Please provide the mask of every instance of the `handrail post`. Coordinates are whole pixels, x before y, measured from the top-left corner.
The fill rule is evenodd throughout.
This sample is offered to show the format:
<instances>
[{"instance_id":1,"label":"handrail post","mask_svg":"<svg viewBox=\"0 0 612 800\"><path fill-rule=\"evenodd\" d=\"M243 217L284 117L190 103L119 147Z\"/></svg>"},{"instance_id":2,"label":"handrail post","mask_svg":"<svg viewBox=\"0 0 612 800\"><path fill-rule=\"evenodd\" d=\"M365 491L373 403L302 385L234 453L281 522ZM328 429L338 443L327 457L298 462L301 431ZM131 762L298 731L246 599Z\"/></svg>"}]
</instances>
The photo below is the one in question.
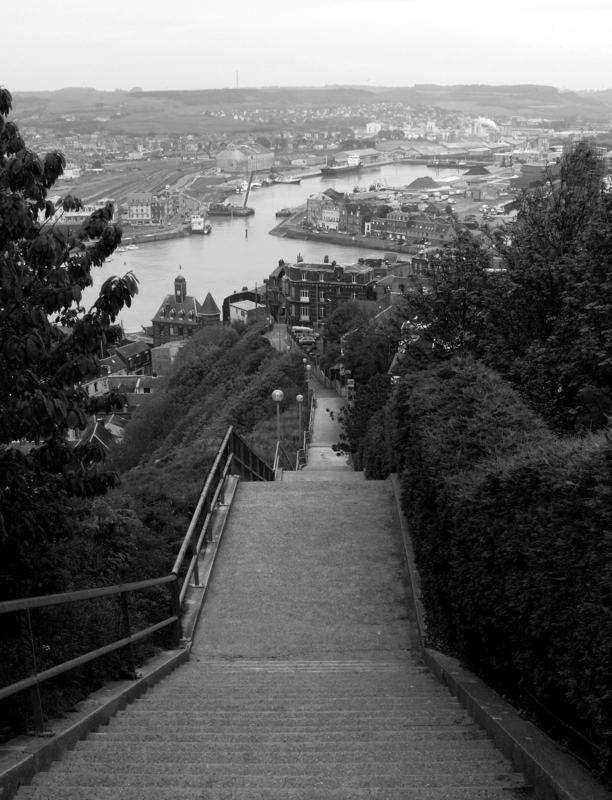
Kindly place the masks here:
<instances>
[{"instance_id":1,"label":"handrail post","mask_svg":"<svg viewBox=\"0 0 612 800\"><path fill-rule=\"evenodd\" d=\"M127 592L122 592L119 596L122 624L122 638L124 637L131 637L131 629L127 596ZM135 679L137 674L135 664L133 645L131 639L125 650L125 656L128 663L128 670L131 678Z\"/></svg>"},{"instance_id":2,"label":"handrail post","mask_svg":"<svg viewBox=\"0 0 612 800\"><path fill-rule=\"evenodd\" d=\"M35 733L41 735L44 731L44 717L39 683L37 682L29 689L30 702ZM30 609L28 608L26 612L28 631L28 640L31 657L31 671L34 676L38 676L37 662Z\"/></svg>"},{"instance_id":3,"label":"handrail post","mask_svg":"<svg viewBox=\"0 0 612 800\"><path fill-rule=\"evenodd\" d=\"M194 544L194 538L193 533L190 544L191 550L193 554L194 560L193 579L192 577L194 587L200 586L199 571L198 560L199 562L199 555Z\"/></svg>"},{"instance_id":4,"label":"handrail post","mask_svg":"<svg viewBox=\"0 0 612 800\"><path fill-rule=\"evenodd\" d=\"M170 584L171 598L171 616L175 616L176 620L173 624L172 628L174 645L178 647L181 641L182 637L181 612L180 605L180 594L178 576L176 575L174 581Z\"/></svg>"}]
</instances>

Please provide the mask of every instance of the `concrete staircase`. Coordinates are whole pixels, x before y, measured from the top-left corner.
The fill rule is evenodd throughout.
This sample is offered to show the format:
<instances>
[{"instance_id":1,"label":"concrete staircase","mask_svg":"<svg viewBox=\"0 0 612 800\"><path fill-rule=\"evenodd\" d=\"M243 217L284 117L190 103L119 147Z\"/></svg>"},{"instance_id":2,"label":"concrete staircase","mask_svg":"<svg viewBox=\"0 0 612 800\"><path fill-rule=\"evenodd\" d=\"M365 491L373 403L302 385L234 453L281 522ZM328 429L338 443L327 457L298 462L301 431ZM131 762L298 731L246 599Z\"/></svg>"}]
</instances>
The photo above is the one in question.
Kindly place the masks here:
<instances>
[{"instance_id":1,"label":"concrete staircase","mask_svg":"<svg viewBox=\"0 0 612 800\"><path fill-rule=\"evenodd\" d=\"M322 469L293 474L281 483L239 485L189 662L161 681L155 688L82 741L49 770L18 791L16 800L187 800L359 800L509 800L535 795L443 686L436 681L411 649L413 626L406 576L390 484L385 481L367 481L353 472Z\"/></svg>"}]
</instances>

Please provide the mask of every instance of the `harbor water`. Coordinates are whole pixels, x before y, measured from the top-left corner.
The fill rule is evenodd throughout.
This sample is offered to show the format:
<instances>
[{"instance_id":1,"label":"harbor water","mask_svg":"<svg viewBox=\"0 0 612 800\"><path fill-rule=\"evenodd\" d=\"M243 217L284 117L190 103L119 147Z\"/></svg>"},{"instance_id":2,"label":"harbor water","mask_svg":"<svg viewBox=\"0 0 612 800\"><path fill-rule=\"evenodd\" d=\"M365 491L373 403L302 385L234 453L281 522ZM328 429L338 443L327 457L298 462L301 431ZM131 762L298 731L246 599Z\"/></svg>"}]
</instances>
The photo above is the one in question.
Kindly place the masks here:
<instances>
[{"instance_id":1,"label":"harbor water","mask_svg":"<svg viewBox=\"0 0 612 800\"><path fill-rule=\"evenodd\" d=\"M166 296L174 292L174 281L179 272L186 279L187 292L202 303L209 291L220 309L224 298L244 287L251 289L262 285L281 259L294 263L300 253L305 262L321 263L325 255L343 265L355 264L359 257L381 257L381 250L366 250L358 247L333 245L323 242L280 238L269 233L278 221L275 214L281 208L305 205L308 197L331 188L344 192L352 192L355 186L366 187L376 182L389 187L405 187L417 178L427 175L435 179L454 175L457 171L443 170L438 173L424 165L391 164L331 178L319 176L302 179L301 184L276 184L251 191L247 204L255 209L255 214L248 217L211 217L212 233L148 243L115 254L99 269L94 269L94 286L84 294L84 305L93 302L103 281L114 275L120 276L131 270L139 281L139 292L129 309L124 309L119 319L127 332L140 331L151 322ZM236 195L234 202L241 204L243 195Z\"/></svg>"}]
</instances>

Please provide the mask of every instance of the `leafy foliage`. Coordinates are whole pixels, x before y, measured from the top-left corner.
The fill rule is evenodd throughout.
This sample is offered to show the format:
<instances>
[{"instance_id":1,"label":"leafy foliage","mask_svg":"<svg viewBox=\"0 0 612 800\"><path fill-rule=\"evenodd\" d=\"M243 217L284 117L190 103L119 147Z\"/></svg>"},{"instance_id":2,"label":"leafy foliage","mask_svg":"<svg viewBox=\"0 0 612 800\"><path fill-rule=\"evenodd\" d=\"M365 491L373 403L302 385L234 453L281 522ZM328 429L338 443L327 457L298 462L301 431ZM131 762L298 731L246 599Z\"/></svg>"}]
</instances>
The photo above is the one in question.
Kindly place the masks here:
<instances>
[{"instance_id":1,"label":"leafy foliage","mask_svg":"<svg viewBox=\"0 0 612 800\"><path fill-rule=\"evenodd\" d=\"M60 153L48 153L43 159L27 148L15 123L6 119L11 109L11 93L2 88L0 96L0 545L15 556L18 549L70 535L72 528L69 510L74 496L93 496L112 485L115 477L101 468L102 454L91 445L75 449L66 443L68 429L86 427L90 406L86 393L78 387L81 381L98 375L100 349L119 338L120 329L113 324L122 307L129 304L138 287L134 275L108 279L89 311L80 306L83 289L92 284L91 271L113 252L121 239L121 230L112 223L112 208L109 204L93 213L76 232L68 234L54 221L55 206L46 198L49 190L64 170L65 160ZM67 196L63 201L64 208L76 207L79 201Z\"/></svg>"},{"instance_id":2,"label":"leafy foliage","mask_svg":"<svg viewBox=\"0 0 612 800\"><path fill-rule=\"evenodd\" d=\"M612 312L612 279L610 275L610 256L612 241L612 197L603 185L603 161L588 142L580 142L563 156L557 170L551 171L547 185L521 196L517 221L497 239L496 246L502 255L509 285L508 302L499 308L498 322L514 332L507 351L507 363L499 365L517 384L529 402L560 430L601 427L583 400L583 393L592 389L602 392L600 410L612 411L612 396L608 393L612 375L612 335L609 322Z\"/></svg>"},{"instance_id":3,"label":"leafy foliage","mask_svg":"<svg viewBox=\"0 0 612 800\"><path fill-rule=\"evenodd\" d=\"M610 266L612 247L612 195L605 189L603 161L589 142L580 142L564 154L558 165L550 169L546 185L523 193L518 199L517 220L477 241L468 231L459 231L454 242L446 246L429 264L429 271L406 296L404 312L408 345L408 360L443 359L460 352L470 352L501 373L554 428L560 431L597 429L605 425L607 415L612 414L612 330L609 321L612 316L612 282Z\"/></svg>"},{"instance_id":4,"label":"leafy foliage","mask_svg":"<svg viewBox=\"0 0 612 800\"><path fill-rule=\"evenodd\" d=\"M609 730L611 685L608 665L612 657L612 631L610 627L612 544L610 534L612 446L604 434L562 439L553 434L501 378L470 357L462 356L404 375L384 407L371 417L365 441L364 459L383 475L390 466L401 473L403 509L409 524L421 577L429 645L454 653L483 678L597 771L604 782L612 782Z\"/></svg>"},{"instance_id":5,"label":"leafy foliage","mask_svg":"<svg viewBox=\"0 0 612 800\"><path fill-rule=\"evenodd\" d=\"M485 341L490 335L494 277L490 273L492 262L490 249L477 240L467 231L459 231L454 242L445 247L429 261L426 277L415 281L414 289L405 295L402 310L406 320L404 328L408 341L414 343L419 342L421 353L423 341L430 345L433 356L445 356L464 351L481 352Z\"/></svg>"}]
</instances>

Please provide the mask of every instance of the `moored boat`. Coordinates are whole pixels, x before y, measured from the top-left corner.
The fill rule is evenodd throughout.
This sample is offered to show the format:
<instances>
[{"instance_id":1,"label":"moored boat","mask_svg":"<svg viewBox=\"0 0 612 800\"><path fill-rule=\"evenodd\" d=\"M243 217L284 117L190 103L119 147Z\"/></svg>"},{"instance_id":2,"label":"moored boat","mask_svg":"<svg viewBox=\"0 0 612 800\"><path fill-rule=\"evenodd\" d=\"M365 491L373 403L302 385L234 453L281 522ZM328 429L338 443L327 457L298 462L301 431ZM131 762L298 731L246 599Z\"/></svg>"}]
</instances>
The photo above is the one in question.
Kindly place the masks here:
<instances>
[{"instance_id":1,"label":"moored boat","mask_svg":"<svg viewBox=\"0 0 612 800\"><path fill-rule=\"evenodd\" d=\"M279 176L275 178L275 183L282 184L300 184L302 178L291 176Z\"/></svg>"},{"instance_id":2,"label":"moored boat","mask_svg":"<svg viewBox=\"0 0 612 800\"><path fill-rule=\"evenodd\" d=\"M361 170L361 163L353 164L346 163L344 164L338 164L322 166L321 169L321 175L327 176L341 174L348 172L355 172Z\"/></svg>"},{"instance_id":3,"label":"moored boat","mask_svg":"<svg viewBox=\"0 0 612 800\"><path fill-rule=\"evenodd\" d=\"M211 225L206 220L204 216L199 214L197 215L192 215L190 219L190 232L193 234L210 234L212 229Z\"/></svg>"},{"instance_id":4,"label":"moored boat","mask_svg":"<svg viewBox=\"0 0 612 800\"><path fill-rule=\"evenodd\" d=\"M208 213L211 216L220 216L241 217L253 215L255 212L252 207L244 206L240 206L232 204L220 203L213 203L209 206Z\"/></svg>"},{"instance_id":5,"label":"moored boat","mask_svg":"<svg viewBox=\"0 0 612 800\"><path fill-rule=\"evenodd\" d=\"M348 172L353 172L361 170L362 164L361 159L355 156L349 156L346 162L334 163L330 165L327 164L321 167L321 174L325 176L341 174Z\"/></svg>"}]
</instances>

